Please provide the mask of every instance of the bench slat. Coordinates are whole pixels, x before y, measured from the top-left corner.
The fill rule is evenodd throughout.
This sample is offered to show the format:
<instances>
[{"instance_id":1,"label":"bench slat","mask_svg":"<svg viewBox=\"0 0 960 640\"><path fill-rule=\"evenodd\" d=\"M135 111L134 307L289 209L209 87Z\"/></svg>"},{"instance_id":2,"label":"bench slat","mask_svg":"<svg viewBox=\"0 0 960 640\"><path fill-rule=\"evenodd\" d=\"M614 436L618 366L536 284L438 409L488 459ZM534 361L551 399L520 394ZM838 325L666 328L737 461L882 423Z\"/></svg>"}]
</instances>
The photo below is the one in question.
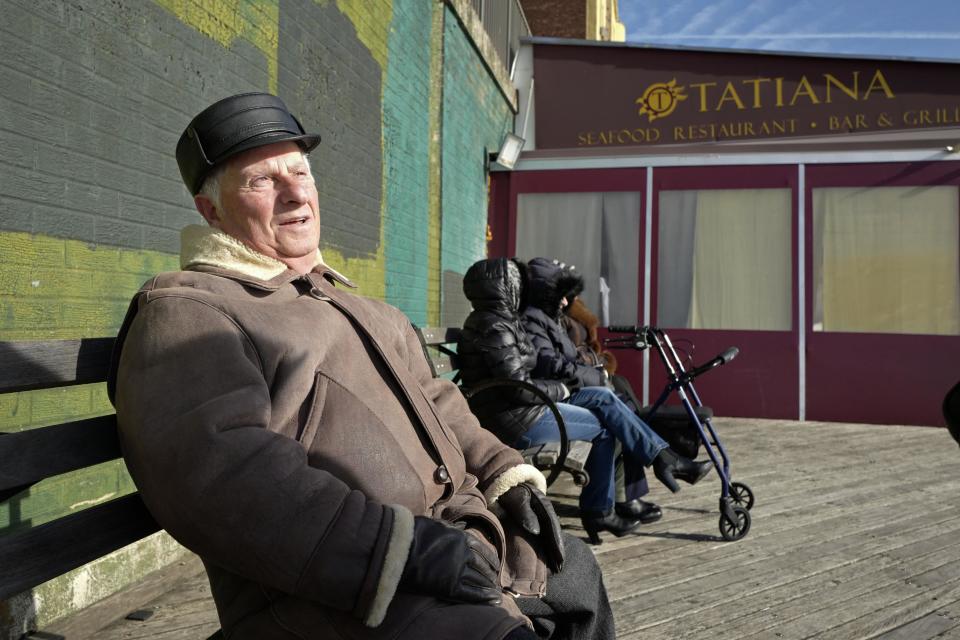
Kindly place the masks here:
<instances>
[{"instance_id":1,"label":"bench slat","mask_svg":"<svg viewBox=\"0 0 960 640\"><path fill-rule=\"evenodd\" d=\"M76 340L0 342L0 393L5 393L106 381L114 338L88 338Z\"/></svg>"},{"instance_id":2,"label":"bench slat","mask_svg":"<svg viewBox=\"0 0 960 640\"><path fill-rule=\"evenodd\" d=\"M425 345L430 346L438 346L457 342L461 331L460 327L417 327Z\"/></svg>"},{"instance_id":3,"label":"bench slat","mask_svg":"<svg viewBox=\"0 0 960 640\"><path fill-rule=\"evenodd\" d=\"M455 370L455 366L451 357L447 355L439 354L433 354L431 357L430 362L433 368L434 377L437 377L443 374L449 373Z\"/></svg>"},{"instance_id":4,"label":"bench slat","mask_svg":"<svg viewBox=\"0 0 960 640\"><path fill-rule=\"evenodd\" d=\"M0 492L15 487L32 484L46 478L118 458L121 454L117 434L115 415L109 415L20 432L0 434Z\"/></svg>"},{"instance_id":5,"label":"bench slat","mask_svg":"<svg viewBox=\"0 0 960 640\"><path fill-rule=\"evenodd\" d=\"M5 536L0 547L0 601L40 584L158 531L160 527L154 520L137 494L131 494L20 533Z\"/></svg>"}]
</instances>

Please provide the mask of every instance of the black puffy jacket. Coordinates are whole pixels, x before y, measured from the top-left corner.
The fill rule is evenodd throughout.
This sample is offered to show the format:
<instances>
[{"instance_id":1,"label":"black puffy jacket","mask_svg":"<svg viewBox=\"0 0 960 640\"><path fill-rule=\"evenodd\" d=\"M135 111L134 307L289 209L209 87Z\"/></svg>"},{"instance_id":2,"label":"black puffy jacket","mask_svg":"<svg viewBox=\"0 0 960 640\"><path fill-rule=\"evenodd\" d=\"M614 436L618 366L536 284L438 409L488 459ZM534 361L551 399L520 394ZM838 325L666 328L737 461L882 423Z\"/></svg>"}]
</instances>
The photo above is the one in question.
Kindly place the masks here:
<instances>
[{"instance_id":1,"label":"black puffy jacket","mask_svg":"<svg viewBox=\"0 0 960 640\"><path fill-rule=\"evenodd\" d=\"M606 377L601 369L588 366L579 362L577 350L559 321L561 310L561 299L565 296L571 296L583 288L582 278L570 269L554 261L543 258L534 258L527 264L527 285L528 305L522 314L522 322L537 352L537 362L532 374L539 378L560 380L573 389L589 386L605 386Z\"/></svg>"},{"instance_id":2,"label":"black puffy jacket","mask_svg":"<svg viewBox=\"0 0 960 640\"><path fill-rule=\"evenodd\" d=\"M523 277L516 263L505 258L492 258L474 263L464 276L463 289L474 309L466 319L458 346L458 358L463 384L468 387L490 379L509 379L530 382L546 393L555 402L565 395L560 380L533 379L530 374L536 363L536 353L525 332L518 316ZM501 441L511 446L548 409L532 391L502 386L479 392L469 400L471 409L484 427L496 434Z\"/></svg>"}]
</instances>

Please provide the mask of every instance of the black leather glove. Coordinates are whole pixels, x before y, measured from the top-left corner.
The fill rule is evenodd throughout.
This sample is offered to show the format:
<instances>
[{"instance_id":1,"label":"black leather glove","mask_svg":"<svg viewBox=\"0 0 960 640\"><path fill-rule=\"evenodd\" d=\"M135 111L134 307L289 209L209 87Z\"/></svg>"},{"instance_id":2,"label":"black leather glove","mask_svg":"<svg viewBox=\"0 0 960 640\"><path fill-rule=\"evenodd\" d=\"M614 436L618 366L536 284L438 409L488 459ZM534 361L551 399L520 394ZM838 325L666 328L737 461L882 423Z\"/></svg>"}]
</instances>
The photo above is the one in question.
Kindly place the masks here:
<instances>
[{"instance_id":1,"label":"black leather glove","mask_svg":"<svg viewBox=\"0 0 960 640\"><path fill-rule=\"evenodd\" d=\"M562 569L564 557L564 547L560 523L549 499L535 487L526 482L513 487L499 497L496 503L505 514L531 535L538 536L541 541L547 564L552 572L557 573Z\"/></svg>"},{"instance_id":2,"label":"black leather glove","mask_svg":"<svg viewBox=\"0 0 960 640\"><path fill-rule=\"evenodd\" d=\"M446 600L474 603L499 604L502 596L498 577L500 562L496 554L473 535L441 521L421 516L415 516L413 542L399 584L401 590L427 594Z\"/></svg>"}]
</instances>

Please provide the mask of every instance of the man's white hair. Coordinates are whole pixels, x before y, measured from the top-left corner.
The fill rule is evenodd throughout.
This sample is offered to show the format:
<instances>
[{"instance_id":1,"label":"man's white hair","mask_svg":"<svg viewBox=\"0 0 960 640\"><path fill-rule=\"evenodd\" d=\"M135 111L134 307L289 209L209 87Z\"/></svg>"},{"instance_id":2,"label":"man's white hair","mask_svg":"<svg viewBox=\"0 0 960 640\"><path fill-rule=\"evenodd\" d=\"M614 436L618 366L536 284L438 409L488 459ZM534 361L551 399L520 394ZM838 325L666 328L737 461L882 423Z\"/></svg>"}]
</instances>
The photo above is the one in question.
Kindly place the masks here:
<instances>
[{"instance_id":1,"label":"man's white hair","mask_svg":"<svg viewBox=\"0 0 960 640\"><path fill-rule=\"evenodd\" d=\"M228 161L216 167L204 180L197 195L204 195L213 203L217 210L221 210L221 194L220 183L222 178L229 163ZM312 172L309 159L309 154L301 152L302 157L306 165L308 172Z\"/></svg>"}]
</instances>

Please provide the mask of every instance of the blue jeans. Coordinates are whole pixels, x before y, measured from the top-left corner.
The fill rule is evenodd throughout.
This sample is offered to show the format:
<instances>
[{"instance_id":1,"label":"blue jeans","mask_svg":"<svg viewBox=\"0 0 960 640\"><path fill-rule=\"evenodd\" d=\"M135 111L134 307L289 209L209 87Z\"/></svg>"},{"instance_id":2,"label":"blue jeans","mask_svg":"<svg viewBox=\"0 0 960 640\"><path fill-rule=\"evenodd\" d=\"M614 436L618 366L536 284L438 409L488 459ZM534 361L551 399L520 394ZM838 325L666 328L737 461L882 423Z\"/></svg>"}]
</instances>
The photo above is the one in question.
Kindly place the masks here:
<instances>
[{"instance_id":1,"label":"blue jeans","mask_svg":"<svg viewBox=\"0 0 960 640\"><path fill-rule=\"evenodd\" d=\"M612 508L615 500L614 467L616 441L620 441L623 451L625 465L649 466L667 443L637 416L610 390L604 387L585 387L557 405L566 426L569 440L587 440L593 443L585 468L590 476L590 483L581 491L580 506L582 511L605 512ZM552 412L546 411L518 440L514 446L519 449L559 440L559 430Z\"/></svg>"}]
</instances>

